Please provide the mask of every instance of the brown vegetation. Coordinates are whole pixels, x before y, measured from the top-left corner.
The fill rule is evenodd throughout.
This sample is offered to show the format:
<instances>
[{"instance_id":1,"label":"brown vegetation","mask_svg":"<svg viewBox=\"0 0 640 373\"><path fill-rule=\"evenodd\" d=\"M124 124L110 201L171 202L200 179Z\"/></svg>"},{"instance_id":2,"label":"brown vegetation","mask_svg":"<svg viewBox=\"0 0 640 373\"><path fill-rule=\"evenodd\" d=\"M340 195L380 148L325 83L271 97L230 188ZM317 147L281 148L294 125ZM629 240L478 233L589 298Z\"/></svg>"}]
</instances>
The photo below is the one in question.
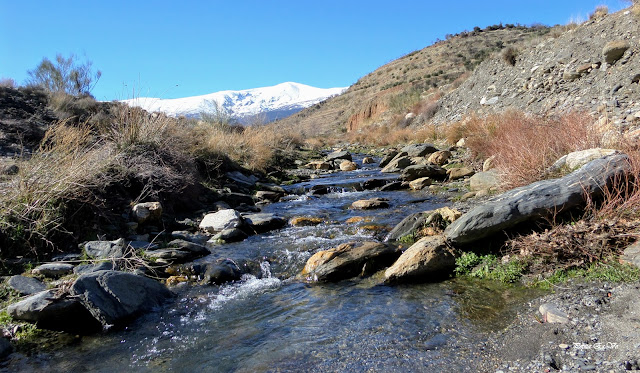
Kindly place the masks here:
<instances>
[{"instance_id":1,"label":"brown vegetation","mask_svg":"<svg viewBox=\"0 0 640 373\"><path fill-rule=\"evenodd\" d=\"M495 165L504 175L505 187L509 188L527 184L541 179L548 167L560 157L570 152L600 146L601 134L595 128L591 117L583 113L572 113L557 117L546 117L530 115L516 111L511 111L501 114L494 114L483 117L471 116L447 128L447 141L453 143L464 137L467 145L475 158L484 159L495 155Z\"/></svg>"}]
</instances>

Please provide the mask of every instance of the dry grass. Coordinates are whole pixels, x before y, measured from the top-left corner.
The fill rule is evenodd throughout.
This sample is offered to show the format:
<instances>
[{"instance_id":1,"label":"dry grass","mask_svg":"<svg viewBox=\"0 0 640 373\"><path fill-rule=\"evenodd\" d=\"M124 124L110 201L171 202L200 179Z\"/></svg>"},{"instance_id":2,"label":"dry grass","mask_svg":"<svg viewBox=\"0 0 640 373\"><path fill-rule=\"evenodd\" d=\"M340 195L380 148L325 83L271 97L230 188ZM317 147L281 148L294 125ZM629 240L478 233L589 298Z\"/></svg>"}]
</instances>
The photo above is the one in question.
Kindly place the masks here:
<instances>
[{"instance_id":1,"label":"dry grass","mask_svg":"<svg viewBox=\"0 0 640 373\"><path fill-rule=\"evenodd\" d=\"M411 127L407 127L401 128L396 126L384 125L380 126L372 125L360 130L349 133L348 138L349 142L378 146L399 145L397 144L412 143L432 142L441 138L440 129L434 125L426 125L419 128Z\"/></svg>"},{"instance_id":2,"label":"dry grass","mask_svg":"<svg viewBox=\"0 0 640 373\"><path fill-rule=\"evenodd\" d=\"M449 127L447 131L447 141L454 144L463 136L474 157L482 159L495 155L495 165L504 175L503 180L507 188L528 184L543 177L545 170L559 158L569 152L597 147L601 145L601 134L595 129L592 118L583 113L571 113L558 118L543 117L527 115L521 112L512 111L501 114L495 114L484 117L472 116Z\"/></svg>"},{"instance_id":3,"label":"dry grass","mask_svg":"<svg viewBox=\"0 0 640 373\"><path fill-rule=\"evenodd\" d=\"M92 197L90 190L100 184L105 168L116 158L112 148L95 141L91 129L86 126L70 126L64 121L51 127L47 132L41 146L29 160L24 160L19 163L19 173L1 186L0 205L0 229L5 237L16 245L34 248L52 244L49 238L62 226L65 203L70 200L89 201Z\"/></svg>"},{"instance_id":4,"label":"dry grass","mask_svg":"<svg viewBox=\"0 0 640 373\"><path fill-rule=\"evenodd\" d=\"M597 19L601 18L607 15L609 11L607 6L603 5L600 5L595 8L594 12L589 15L589 20Z\"/></svg>"}]
</instances>

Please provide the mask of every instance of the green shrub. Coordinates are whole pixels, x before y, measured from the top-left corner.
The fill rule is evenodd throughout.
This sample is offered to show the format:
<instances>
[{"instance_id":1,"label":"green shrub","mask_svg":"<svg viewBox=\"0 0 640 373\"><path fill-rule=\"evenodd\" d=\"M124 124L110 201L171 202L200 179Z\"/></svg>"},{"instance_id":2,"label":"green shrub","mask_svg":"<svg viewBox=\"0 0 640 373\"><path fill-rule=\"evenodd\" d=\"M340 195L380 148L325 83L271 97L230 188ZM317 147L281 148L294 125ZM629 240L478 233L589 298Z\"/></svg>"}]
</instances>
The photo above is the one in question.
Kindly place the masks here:
<instances>
[{"instance_id":1,"label":"green shrub","mask_svg":"<svg viewBox=\"0 0 640 373\"><path fill-rule=\"evenodd\" d=\"M73 54L66 58L58 54L54 62L45 57L35 69L28 71L29 78L27 82L29 85L40 86L50 92L63 92L73 95L82 95L89 94L101 76L101 72L99 70L94 73L91 60L80 64L77 61L77 57Z\"/></svg>"}]
</instances>

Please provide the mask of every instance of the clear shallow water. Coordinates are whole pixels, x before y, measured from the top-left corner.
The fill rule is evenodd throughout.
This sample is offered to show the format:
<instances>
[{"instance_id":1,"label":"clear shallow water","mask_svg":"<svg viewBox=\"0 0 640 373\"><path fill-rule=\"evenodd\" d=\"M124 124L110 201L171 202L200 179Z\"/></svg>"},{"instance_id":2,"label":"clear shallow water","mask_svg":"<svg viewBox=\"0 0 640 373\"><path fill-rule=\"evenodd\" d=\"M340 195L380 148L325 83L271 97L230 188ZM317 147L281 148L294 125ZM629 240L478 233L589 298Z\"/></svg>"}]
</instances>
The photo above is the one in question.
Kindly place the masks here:
<instances>
[{"instance_id":1,"label":"clear shallow water","mask_svg":"<svg viewBox=\"0 0 640 373\"><path fill-rule=\"evenodd\" d=\"M265 372L292 371L296 372L437 371L474 371L474 366L482 357L480 346L485 332L506 326L516 307L530 296L526 291L501 286L491 283L457 280L434 284L383 286L379 276L333 284L309 285L293 279L313 252L355 240L380 239L384 234L370 232L344 222L352 216L365 216L372 219L371 224L391 227L410 213L439 207L444 204L426 192L369 192L342 191L319 197L298 196L263 208L263 212L273 212L287 218L303 215L324 217L327 223L312 227L291 227L264 235L254 236L243 242L217 247L214 254L199 261L204 262L224 257L254 261L256 269L237 283L220 286L193 286L177 290L179 297L163 308L140 318L126 329L83 338L81 343L38 356L14 360L8 370L32 371L159 372ZM353 182L381 176L375 166L370 169L334 174L296 187L308 187L317 183L336 186L347 186ZM371 211L355 211L347 208L353 201L374 196L390 198L391 208Z\"/></svg>"}]
</instances>

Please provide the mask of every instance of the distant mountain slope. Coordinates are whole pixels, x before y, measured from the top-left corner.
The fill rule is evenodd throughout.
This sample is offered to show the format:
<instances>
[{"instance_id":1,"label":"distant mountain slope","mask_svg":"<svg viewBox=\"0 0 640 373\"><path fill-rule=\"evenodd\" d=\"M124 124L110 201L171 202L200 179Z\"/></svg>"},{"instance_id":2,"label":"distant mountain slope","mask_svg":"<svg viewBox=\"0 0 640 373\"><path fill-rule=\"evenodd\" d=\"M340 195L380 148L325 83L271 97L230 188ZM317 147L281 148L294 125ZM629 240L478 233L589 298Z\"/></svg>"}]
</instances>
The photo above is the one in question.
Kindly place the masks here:
<instances>
[{"instance_id":1,"label":"distant mountain slope","mask_svg":"<svg viewBox=\"0 0 640 373\"><path fill-rule=\"evenodd\" d=\"M375 122L384 122L392 111L399 109L394 104L395 98L404 95L426 95L429 90L437 87L444 89L466 73L471 71L482 61L491 54L509 46L516 45L548 32L549 28L543 26L529 27L507 24L487 27L483 29L477 27L470 31L466 31L456 35L448 35L446 40L438 42L421 50L410 53L379 68L360 79L343 94L312 106L278 122L278 125L289 126L311 136L334 136L344 131L352 131Z\"/></svg>"},{"instance_id":2,"label":"distant mountain slope","mask_svg":"<svg viewBox=\"0 0 640 373\"><path fill-rule=\"evenodd\" d=\"M335 95L342 93L347 88L335 88L323 89L292 82L286 82L274 86L236 91L224 91L198 96L173 99L166 99L143 97L122 101L130 105L141 107L150 112L160 111L172 116L198 117L203 112L211 113L217 110L222 110L242 122L249 122L254 116L262 116L267 122L283 118Z\"/></svg>"}]
</instances>

